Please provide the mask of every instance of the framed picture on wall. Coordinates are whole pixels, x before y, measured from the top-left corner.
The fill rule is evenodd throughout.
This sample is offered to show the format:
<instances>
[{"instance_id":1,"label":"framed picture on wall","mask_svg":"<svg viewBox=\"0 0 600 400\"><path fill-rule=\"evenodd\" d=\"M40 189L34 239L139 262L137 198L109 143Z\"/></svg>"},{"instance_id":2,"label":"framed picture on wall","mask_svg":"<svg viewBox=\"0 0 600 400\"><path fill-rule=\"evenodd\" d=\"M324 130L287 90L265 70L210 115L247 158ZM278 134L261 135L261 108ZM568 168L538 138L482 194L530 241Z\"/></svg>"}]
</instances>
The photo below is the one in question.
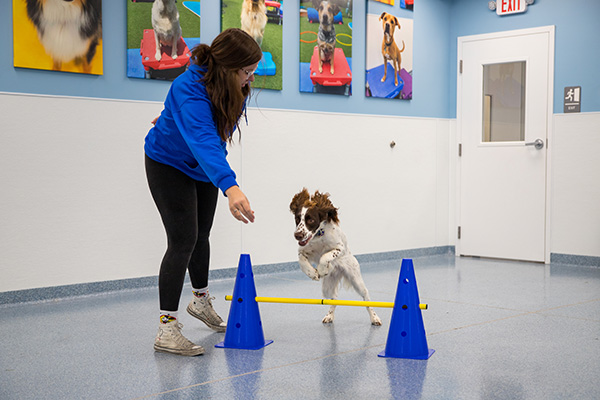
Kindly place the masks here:
<instances>
[{"instance_id":1,"label":"framed picture on wall","mask_svg":"<svg viewBox=\"0 0 600 400\"><path fill-rule=\"evenodd\" d=\"M412 99L412 90L413 58L412 54L413 46L413 19L400 17L400 13L407 13L407 11L389 7L378 7L376 2L371 1L367 2L366 28L366 96L384 98L406 100Z\"/></svg>"},{"instance_id":2,"label":"framed picture on wall","mask_svg":"<svg viewBox=\"0 0 600 400\"><path fill-rule=\"evenodd\" d=\"M335 94L350 96L352 91L352 29L353 25L352 14L353 0L311 0L313 1L300 1L300 92L309 92Z\"/></svg>"},{"instance_id":3,"label":"framed picture on wall","mask_svg":"<svg viewBox=\"0 0 600 400\"><path fill-rule=\"evenodd\" d=\"M255 78L252 87L278 90L282 90L282 74L283 64L282 60L283 16L283 0L272 1L266 0L221 0L221 31L231 28L240 28L251 35L261 47L263 56L255 73Z\"/></svg>"},{"instance_id":4,"label":"framed picture on wall","mask_svg":"<svg viewBox=\"0 0 600 400\"><path fill-rule=\"evenodd\" d=\"M173 80L187 69L190 63L191 51L200 41L200 1L164 0L127 0L127 76L133 78L168 80Z\"/></svg>"},{"instance_id":5,"label":"framed picture on wall","mask_svg":"<svg viewBox=\"0 0 600 400\"><path fill-rule=\"evenodd\" d=\"M102 11L101 0L86 0L67 2L60 0L47 0L43 2L38 0L13 0L13 40L14 52L13 61L15 67L103 75L102 26Z\"/></svg>"}]
</instances>

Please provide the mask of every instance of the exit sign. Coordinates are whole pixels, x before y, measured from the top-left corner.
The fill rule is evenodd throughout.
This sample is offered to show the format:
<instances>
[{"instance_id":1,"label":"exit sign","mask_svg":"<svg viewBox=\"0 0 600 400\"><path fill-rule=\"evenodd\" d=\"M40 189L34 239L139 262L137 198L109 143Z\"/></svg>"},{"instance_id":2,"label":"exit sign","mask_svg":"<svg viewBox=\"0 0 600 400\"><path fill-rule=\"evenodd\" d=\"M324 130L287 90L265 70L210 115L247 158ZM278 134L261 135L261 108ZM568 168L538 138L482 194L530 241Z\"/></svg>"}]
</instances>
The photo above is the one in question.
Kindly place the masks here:
<instances>
[{"instance_id":1,"label":"exit sign","mask_svg":"<svg viewBox=\"0 0 600 400\"><path fill-rule=\"evenodd\" d=\"M527 9L527 4L526 0L496 0L496 13L499 15L506 15L525 12Z\"/></svg>"}]
</instances>

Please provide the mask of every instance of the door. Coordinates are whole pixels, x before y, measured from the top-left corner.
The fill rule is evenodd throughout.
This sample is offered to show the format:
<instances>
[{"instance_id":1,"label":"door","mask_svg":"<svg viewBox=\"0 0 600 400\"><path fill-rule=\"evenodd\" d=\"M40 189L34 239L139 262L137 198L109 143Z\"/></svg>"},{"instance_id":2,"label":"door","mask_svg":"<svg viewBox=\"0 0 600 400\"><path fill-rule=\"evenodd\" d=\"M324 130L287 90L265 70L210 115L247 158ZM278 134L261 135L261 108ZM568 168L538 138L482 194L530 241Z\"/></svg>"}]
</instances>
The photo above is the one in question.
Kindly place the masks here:
<instances>
[{"instance_id":1,"label":"door","mask_svg":"<svg viewBox=\"0 0 600 400\"><path fill-rule=\"evenodd\" d=\"M554 27L540 28L458 38L458 56L462 63L462 73L459 60L457 125L460 150L459 164L460 180L458 254L475 256L543 262L547 259L547 159L549 119L551 115L553 70Z\"/></svg>"}]
</instances>

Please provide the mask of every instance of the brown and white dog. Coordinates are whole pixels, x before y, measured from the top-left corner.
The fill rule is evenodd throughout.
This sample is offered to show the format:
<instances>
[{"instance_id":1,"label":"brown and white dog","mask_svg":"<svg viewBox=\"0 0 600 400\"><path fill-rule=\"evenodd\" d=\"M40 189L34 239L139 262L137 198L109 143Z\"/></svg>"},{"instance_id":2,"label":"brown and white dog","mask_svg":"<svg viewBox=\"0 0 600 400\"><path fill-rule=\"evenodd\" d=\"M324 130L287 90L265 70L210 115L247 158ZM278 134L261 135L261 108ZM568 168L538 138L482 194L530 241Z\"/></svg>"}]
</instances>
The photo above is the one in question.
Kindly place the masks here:
<instances>
[{"instance_id":1,"label":"brown and white dog","mask_svg":"<svg viewBox=\"0 0 600 400\"><path fill-rule=\"evenodd\" d=\"M178 42L182 34L179 19L179 14L176 5L176 0L155 0L152 7L152 26L154 31L156 47L155 59L159 62L162 58L162 46L171 46L171 58L176 60L178 51Z\"/></svg>"},{"instance_id":2,"label":"brown and white dog","mask_svg":"<svg viewBox=\"0 0 600 400\"><path fill-rule=\"evenodd\" d=\"M330 66L330 73L334 75L334 57L336 41L336 36L334 24L334 16L340 12L339 6L331 1L327 0L313 0L313 4L318 11L319 19L319 28L317 37L317 41L319 52L319 73L323 72L323 62L329 62Z\"/></svg>"},{"instance_id":3,"label":"brown and white dog","mask_svg":"<svg viewBox=\"0 0 600 400\"><path fill-rule=\"evenodd\" d=\"M296 227L294 235L299 245L298 253L300 269L310 278L317 281L322 280L322 291L324 298L337 299L339 286L342 282L346 288L352 287L365 301L370 301L369 294L362 277L359 264L348 248L346 237L340 228L337 210L329 199L329 194L317 191L311 196L305 187L303 190L295 195L290 204L290 211L295 215ZM381 320L371 308L367 307L372 325L381 325ZM336 306L331 305L328 314L323 318L322 323L331 323L334 319L334 313Z\"/></svg>"},{"instance_id":4,"label":"brown and white dog","mask_svg":"<svg viewBox=\"0 0 600 400\"><path fill-rule=\"evenodd\" d=\"M404 41L402 41L403 46L401 51L395 43L394 36L395 28L401 29L401 27L396 17L385 12L383 12L379 19L383 25L383 34L382 53L384 61L384 74L380 82L385 82L387 75L387 64L388 60L391 61L394 68L394 77L395 85L398 86L398 77L401 67L401 54L405 49Z\"/></svg>"},{"instance_id":5,"label":"brown and white dog","mask_svg":"<svg viewBox=\"0 0 600 400\"><path fill-rule=\"evenodd\" d=\"M102 35L102 23L101 0L26 0L27 14L37 30L39 39L45 50L53 58L53 69L60 70L63 63L74 61L82 66L83 73L91 73L91 63Z\"/></svg>"},{"instance_id":6,"label":"brown and white dog","mask_svg":"<svg viewBox=\"0 0 600 400\"><path fill-rule=\"evenodd\" d=\"M243 0L241 16L241 29L246 32L255 39L255 40L262 48L262 43L266 24L268 19L266 12L265 0Z\"/></svg>"}]
</instances>

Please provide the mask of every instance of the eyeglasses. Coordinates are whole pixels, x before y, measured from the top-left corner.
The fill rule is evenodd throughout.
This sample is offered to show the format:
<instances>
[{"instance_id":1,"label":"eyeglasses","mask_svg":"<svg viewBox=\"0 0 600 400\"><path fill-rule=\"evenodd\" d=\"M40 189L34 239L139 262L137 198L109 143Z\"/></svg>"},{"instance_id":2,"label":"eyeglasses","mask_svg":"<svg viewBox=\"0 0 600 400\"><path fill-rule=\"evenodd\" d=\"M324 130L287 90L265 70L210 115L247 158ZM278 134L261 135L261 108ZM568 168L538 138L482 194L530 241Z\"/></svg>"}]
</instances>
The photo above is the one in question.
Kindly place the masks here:
<instances>
[{"instance_id":1,"label":"eyeglasses","mask_svg":"<svg viewBox=\"0 0 600 400\"><path fill-rule=\"evenodd\" d=\"M247 75L247 78L249 78L253 75L255 74L256 70L253 70L249 71L245 69L241 68L239 69Z\"/></svg>"}]
</instances>

